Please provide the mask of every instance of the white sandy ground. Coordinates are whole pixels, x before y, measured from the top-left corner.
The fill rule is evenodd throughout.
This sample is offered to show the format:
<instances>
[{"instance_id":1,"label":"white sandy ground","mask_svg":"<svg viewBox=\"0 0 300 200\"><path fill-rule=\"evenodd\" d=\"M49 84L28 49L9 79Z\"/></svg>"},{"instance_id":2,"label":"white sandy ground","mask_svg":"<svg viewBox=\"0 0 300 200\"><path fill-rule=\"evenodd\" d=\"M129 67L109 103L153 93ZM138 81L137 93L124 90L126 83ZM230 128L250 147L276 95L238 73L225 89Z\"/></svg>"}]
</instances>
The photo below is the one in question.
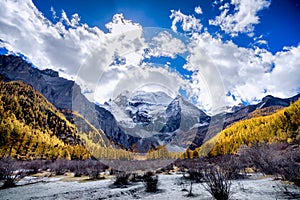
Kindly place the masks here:
<instances>
[{"instance_id":1,"label":"white sandy ground","mask_svg":"<svg viewBox=\"0 0 300 200\"><path fill-rule=\"evenodd\" d=\"M206 200L213 199L207 191L205 191L202 185L197 183L193 184L193 189L194 197L187 197L187 192L182 190L184 187L178 184L181 174L173 174L171 175L159 175L159 187L160 191L156 193L145 193L143 183L134 183L126 188L121 188L111 189L109 186L113 183L113 179L100 180L94 181L75 181L71 179L68 181L64 181L62 177L52 178L42 178L43 182L15 187L15 188L4 189L0 190L0 200L16 200L39 199L51 200L64 199L133 199L143 199L159 200L170 199L174 200L179 199L201 199ZM233 193L232 199L247 200L265 200L284 199L284 197L279 194L277 187L280 181L275 181L269 177L254 177L254 178L236 181L233 181L232 189ZM29 177L18 185L35 181L33 177ZM189 189L189 184L184 188Z\"/></svg>"}]
</instances>

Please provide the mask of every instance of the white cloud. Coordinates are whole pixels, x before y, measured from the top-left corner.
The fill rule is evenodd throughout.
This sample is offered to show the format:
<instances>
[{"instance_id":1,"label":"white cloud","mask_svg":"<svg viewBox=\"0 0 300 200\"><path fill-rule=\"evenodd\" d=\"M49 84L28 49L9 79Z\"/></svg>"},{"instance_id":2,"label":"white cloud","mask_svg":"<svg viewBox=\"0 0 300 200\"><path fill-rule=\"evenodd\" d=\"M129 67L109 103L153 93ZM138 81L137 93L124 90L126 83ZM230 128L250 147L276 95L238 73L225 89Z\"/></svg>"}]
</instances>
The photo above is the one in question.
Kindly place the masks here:
<instances>
[{"instance_id":1,"label":"white cloud","mask_svg":"<svg viewBox=\"0 0 300 200\"><path fill-rule=\"evenodd\" d=\"M52 14L52 16L54 19L58 19L58 15L57 17L55 9L51 6L50 10Z\"/></svg>"},{"instance_id":2,"label":"white cloud","mask_svg":"<svg viewBox=\"0 0 300 200\"><path fill-rule=\"evenodd\" d=\"M261 45L267 45L269 43L265 40L258 40L255 42Z\"/></svg>"},{"instance_id":3,"label":"white cloud","mask_svg":"<svg viewBox=\"0 0 300 200\"><path fill-rule=\"evenodd\" d=\"M300 91L298 90L300 85L300 45L296 46L298 47L289 47L288 50L278 52L275 54L274 63L275 67L270 75L270 78L268 90L269 90L270 94L281 97L289 97L296 94L296 93Z\"/></svg>"},{"instance_id":4,"label":"white cloud","mask_svg":"<svg viewBox=\"0 0 300 200\"><path fill-rule=\"evenodd\" d=\"M195 7L195 11L194 9L195 13L200 14L202 14L203 13L201 8L202 7L199 6Z\"/></svg>"},{"instance_id":5,"label":"white cloud","mask_svg":"<svg viewBox=\"0 0 300 200\"><path fill-rule=\"evenodd\" d=\"M40 68L50 68L56 70L63 70L60 74L67 78L71 78L81 85L83 91L88 91L84 94L92 101L104 102L114 95L124 89L136 89L143 86L150 91L152 85L156 87L169 88L165 91L176 95L179 89L185 85L185 81L177 73L168 71L168 68L153 68L152 66L140 65L144 52L144 48L149 48L143 37L143 28L138 24L124 18L123 14L117 14L113 16L112 22L105 25L109 32L105 33L96 27L91 28L86 24L81 23L79 15L75 13L69 18L63 10L59 18L53 8L50 9L57 22L53 23L44 17L37 9L30 0L24 1L14 1L0 2L0 38L4 41L0 45L14 52L20 52L27 56L30 61ZM173 38L168 32L162 32L153 38L151 46L155 49L156 56L162 55L174 57L178 53L182 53L186 50L184 45L179 39ZM111 65L116 55L122 57L127 62L122 65Z\"/></svg>"},{"instance_id":6,"label":"white cloud","mask_svg":"<svg viewBox=\"0 0 300 200\"><path fill-rule=\"evenodd\" d=\"M191 54L188 58L188 63L185 68L194 72L192 76L192 94L198 97L198 106L206 109L212 112L212 109L224 106L224 98L226 98L225 105L231 104L232 105L240 103L242 100L247 102L254 103L268 94L284 98L286 98L296 94L300 84L300 77L298 76L300 72L300 46L287 49L286 51L278 52L274 55L265 49L261 49L257 47L254 49L240 47L230 41L224 43L219 39L213 38L209 33L205 32L203 34L193 34L193 40L188 47ZM229 91L237 99L235 102L232 97L223 96Z\"/></svg>"},{"instance_id":7,"label":"white cloud","mask_svg":"<svg viewBox=\"0 0 300 200\"><path fill-rule=\"evenodd\" d=\"M175 32L177 32L177 28L176 24L179 22L181 22L181 27L183 31L193 32L195 31L199 31L202 29L202 25L199 19L195 18L194 16L182 14L180 10L176 11L175 10L171 10L170 20L171 19L173 19L171 29Z\"/></svg>"},{"instance_id":8,"label":"white cloud","mask_svg":"<svg viewBox=\"0 0 300 200\"><path fill-rule=\"evenodd\" d=\"M131 31L135 31L140 30L142 29L141 25L140 25L137 23L135 23L130 20L125 19L122 13L118 14L115 14L113 17L112 22L110 22L104 26L110 31L108 32L119 35L120 34L127 33Z\"/></svg>"},{"instance_id":9,"label":"white cloud","mask_svg":"<svg viewBox=\"0 0 300 200\"><path fill-rule=\"evenodd\" d=\"M269 48L268 43L268 41L263 39L263 37L265 36L261 35L257 37L254 37L253 40L254 41L252 45L252 46L256 46L263 47L261 46L268 48Z\"/></svg>"},{"instance_id":10,"label":"white cloud","mask_svg":"<svg viewBox=\"0 0 300 200\"><path fill-rule=\"evenodd\" d=\"M148 52L146 56L153 56L157 57L164 56L174 58L179 54L182 54L187 51L186 47L182 40L172 36L169 32L165 31L161 31L157 36L153 37L149 44L150 48L150 52Z\"/></svg>"},{"instance_id":11,"label":"white cloud","mask_svg":"<svg viewBox=\"0 0 300 200\"><path fill-rule=\"evenodd\" d=\"M240 33L247 33L251 36L254 29L254 25L259 24L259 18L257 14L260 11L270 6L270 2L267 0L232 0L231 3L234 7L234 12L232 15L230 12L229 5L227 2L218 9L222 10L221 14L213 20L209 20L209 24L217 26L220 26L221 29L232 36L236 36Z\"/></svg>"},{"instance_id":12,"label":"white cloud","mask_svg":"<svg viewBox=\"0 0 300 200\"><path fill-rule=\"evenodd\" d=\"M0 1L0 30L1 28L0 37L1 39L6 42L5 46L11 51L16 52L20 52L27 56L30 61L41 68L51 68L56 70L63 69L67 75L75 75L81 64L83 59L87 57L104 39L104 33L96 27L92 28L85 24L79 24L79 18L76 14L70 19L68 19L64 11L62 14L61 20L54 24L45 18L40 11L39 12L32 2L28 0L22 1ZM67 24L72 27L68 28L63 24ZM98 40L98 44L94 42Z\"/></svg>"},{"instance_id":13,"label":"white cloud","mask_svg":"<svg viewBox=\"0 0 300 200\"><path fill-rule=\"evenodd\" d=\"M100 78L95 91L95 98L99 100L99 102L103 103L109 99L113 99L117 96L122 92L127 90L131 92L140 90L141 89L149 91L155 91L159 88L161 90L174 97L178 94L178 90L181 88L189 90L188 82L182 79L180 75L174 72L170 72L167 68L154 68L145 64L141 66L127 65L122 68L116 67L118 66L113 66L105 71Z\"/></svg>"}]
</instances>

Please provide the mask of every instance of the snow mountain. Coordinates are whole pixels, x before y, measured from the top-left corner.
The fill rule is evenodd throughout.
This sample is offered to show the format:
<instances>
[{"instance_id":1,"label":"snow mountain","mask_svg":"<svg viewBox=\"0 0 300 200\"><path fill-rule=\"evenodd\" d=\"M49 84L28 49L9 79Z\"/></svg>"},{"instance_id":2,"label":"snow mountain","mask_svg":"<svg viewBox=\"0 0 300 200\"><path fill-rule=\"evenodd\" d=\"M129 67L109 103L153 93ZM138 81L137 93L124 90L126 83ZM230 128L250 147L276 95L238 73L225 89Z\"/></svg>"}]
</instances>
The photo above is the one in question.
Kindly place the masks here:
<instances>
[{"instance_id":1,"label":"snow mountain","mask_svg":"<svg viewBox=\"0 0 300 200\"><path fill-rule=\"evenodd\" d=\"M147 149L150 143L155 147L159 145L164 145L170 143L175 137L177 133L188 131L193 128L209 124L210 118L202 111L179 95L173 99L164 92L151 92L139 91L132 93L125 91L112 100L106 102L103 106L112 113L115 117L119 126L124 132L133 136L142 138L137 145L139 149Z\"/></svg>"}]
</instances>

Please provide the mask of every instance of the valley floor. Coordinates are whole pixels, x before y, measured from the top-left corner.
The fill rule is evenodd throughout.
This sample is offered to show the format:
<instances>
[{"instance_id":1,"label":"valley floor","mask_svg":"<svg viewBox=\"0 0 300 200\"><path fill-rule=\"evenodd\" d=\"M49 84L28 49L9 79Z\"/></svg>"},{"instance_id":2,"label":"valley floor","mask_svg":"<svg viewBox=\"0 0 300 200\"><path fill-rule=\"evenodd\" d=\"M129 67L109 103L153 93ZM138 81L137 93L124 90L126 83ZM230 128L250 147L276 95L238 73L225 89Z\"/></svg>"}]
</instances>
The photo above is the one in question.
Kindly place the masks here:
<instances>
[{"instance_id":1,"label":"valley floor","mask_svg":"<svg viewBox=\"0 0 300 200\"><path fill-rule=\"evenodd\" d=\"M169 175L159 175L159 192L155 193L145 193L143 183L134 183L124 188L110 188L114 180L113 179L109 179L93 181L84 181L79 178L70 178L65 176L61 176L49 178L41 178L42 182L33 184L21 185L29 182L34 181L35 177L28 177L24 180L18 183L18 187L0 190L0 200L14 200L21 199L25 200L32 199L44 199L48 200L65 199L132 199L173 199L171 200L180 199L212 199L210 195L203 187L200 183L193 183L193 191L194 197L187 197L187 191L183 191L184 188L189 190L189 184L180 186L179 181L183 174L173 174ZM249 179L233 181L232 190L233 192L232 199L251 200L285 199L278 191L278 185L281 184L280 181L276 181L269 177L259 175Z\"/></svg>"}]
</instances>

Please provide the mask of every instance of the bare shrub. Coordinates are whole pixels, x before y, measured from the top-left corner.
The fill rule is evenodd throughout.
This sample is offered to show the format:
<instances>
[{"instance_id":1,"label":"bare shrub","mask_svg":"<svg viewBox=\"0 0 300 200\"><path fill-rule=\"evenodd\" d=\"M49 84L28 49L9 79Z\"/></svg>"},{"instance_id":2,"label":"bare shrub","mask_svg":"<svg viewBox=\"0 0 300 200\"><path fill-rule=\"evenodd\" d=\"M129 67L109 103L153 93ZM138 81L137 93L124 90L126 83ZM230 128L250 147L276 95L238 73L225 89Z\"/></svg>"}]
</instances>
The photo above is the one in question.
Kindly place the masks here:
<instances>
[{"instance_id":1,"label":"bare shrub","mask_svg":"<svg viewBox=\"0 0 300 200\"><path fill-rule=\"evenodd\" d=\"M188 182L185 177L178 177L180 178L176 178L176 180L175 184L180 186L182 189L181 191L189 191L187 190L188 184Z\"/></svg>"},{"instance_id":2,"label":"bare shrub","mask_svg":"<svg viewBox=\"0 0 300 200\"><path fill-rule=\"evenodd\" d=\"M281 175L284 179L289 181L293 183L297 186L300 187L300 152L299 145L297 148L293 149L292 148L288 149L282 153L282 159L278 161L276 172Z\"/></svg>"},{"instance_id":3,"label":"bare shrub","mask_svg":"<svg viewBox=\"0 0 300 200\"><path fill-rule=\"evenodd\" d=\"M142 182L143 180L143 176L136 173L132 173L129 178L129 181L134 182Z\"/></svg>"},{"instance_id":4,"label":"bare shrub","mask_svg":"<svg viewBox=\"0 0 300 200\"><path fill-rule=\"evenodd\" d=\"M76 160L72 161L68 161L70 162L69 167L70 171L74 173L74 177L81 177L83 175L88 175L87 170L87 162L89 161L85 160Z\"/></svg>"},{"instance_id":5,"label":"bare shrub","mask_svg":"<svg viewBox=\"0 0 300 200\"><path fill-rule=\"evenodd\" d=\"M62 175L66 173L69 169L69 164L68 160L62 159L58 159L60 160L54 160L49 166L50 170L56 174L57 175Z\"/></svg>"},{"instance_id":6,"label":"bare shrub","mask_svg":"<svg viewBox=\"0 0 300 200\"><path fill-rule=\"evenodd\" d=\"M254 144L252 147L247 149L244 153L244 157L248 157L250 164L254 167L258 169L263 173L272 175L276 175L276 173L278 170L278 165L282 159L282 155L280 152L283 147L282 144L275 144L257 143L259 144Z\"/></svg>"},{"instance_id":7,"label":"bare shrub","mask_svg":"<svg viewBox=\"0 0 300 200\"><path fill-rule=\"evenodd\" d=\"M176 165L182 168L183 173L183 177L185 180L189 180L189 189L187 189L186 183L182 181L178 183L184 186L183 190L188 192L188 197L196 196L193 193L193 184L196 182L200 182L203 186L215 199L220 200L226 200L230 198L231 194L231 180L236 179L243 178L239 171L243 168L238 161L238 157L234 155L222 155L222 156L206 158L202 158L186 160L188 162L176 162ZM187 172L188 176L185 175Z\"/></svg>"},{"instance_id":8,"label":"bare shrub","mask_svg":"<svg viewBox=\"0 0 300 200\"><path fill-rule=\"evenodd\" d=\"M183 177L191 181L199 183L200 182L203 180L203 170L207 164L207 160L203 158L199 159L190 159L185 162L181 164L180 163L180 168L183 173ZM188 176L185 175L187 174Z\"/></svg>"},{"instance_id":9,"label":"bare shrub","mask_svg":"<svg viewBox=\"0 0 300 200\"><path fill-rule=\"evenodd\" d=\"M104 165L98 161L93 160L89 160L88 162L87 171L88 175L90 178L91 179L97 179L101 178L100 175L102 171L103 173L104 169Z\"/></svg>"},{"instance_id":10,"label":"bare shrub","mask_svg":"<svg viewBox=\"0 0 300 200\"><path fill-rule=\"evenodd\" d=\"M257 168L262 172L266 174L276 175L281 177L284 179L294 183L295 185L300 186L300 151L299 144L294 144L280 143L268 144L263 143L255 145L243 152L243 157L248 157L249 160L253 167Z\"/></svg>"},{"instance_id":11,"label":"bare shrub","mask_svg":"<svg viewBox=\"0 0 300 200\"><path fill-rule=\"evenodd\" d=\"M235 180L239 179L243 179L244 177L240 172L243 170L244 166L239 162L239 158L234 155L228 154L222 156L217 158L214 163L221 167L223 170L224 172L225 170L229 179L235 179Z\"/></svg>"},{"instance_id":12,"label":"bare shrub","mask_svg":"<svg viewBox=\"0 0 300 200\"><path fill-rule=\"evenodd\" d=\"M17 182L26 176L26 171L21 169L20 168L20 163L16 160L9 157L3 157L0 161L0 172L2 180L4 180L4 185L3 183L2 188L6 188L13 187L15 186Z\"/></svg>"},{"instance_id":13,"label":"bare shrub","mask_svg":"<svg viewBox=\"0 0 300 200\"><path fill-rule=\"evenodd\" d=\"M47 162L44 160L32 160L28 161L24 161L22 162L22 166L20 166L24 169L28 170L28 173L31 174L35 174L41 172L41 171L46 169L47 165Z\"/></svg>"},{"instance_id":14,"label":"bare shrub","mask_svg":"<svg viewBox=\"0 0 300 200\"><path fill-rule=\"evenodd\" d=\"M154 174L154 173L149 171L145 173L143 179L144 177L144 183L146 192L157 192L158 188L158 176Z\"/></svg>"},{"instance_id":15,"label":"bare shrub","mask_svg":"<svg viewBox=\"0 0 300 200\"><path fill-rule=\"evenodd\" d=\"M162 172L169 172L173 170L174 168L173 164L170 164L162 168Z\"/></svg>"},{"instance_id":16,"label":"bare shrub","mask_svg":"<svg viewBox=\"0 0 300 200\"><path fill-rule=\"evenodd\" d=\"M199 182L203 181L204 176L203 173L202 169L188 169L187 173L188 173L189 176L185 178L187 178L191 180L191 182L201 183Z\"/></svg>"},{"instance_id":17,"label":"bare shrub","mask_svg":"<svg viewBox=\"0 0 300 200\"><path fill-rule=\"evenodd\" d=\"M113 184L119 186L124 186L129 184L129 181L130 173L124 172L116 172L116 176L115 180Z\"/></svg>"},{"instance_id":18,"label":"bare shrub","mask_svg":"<svg viewBox=\"0 0 300 200\"><path fill-rule=\"evenodd\" d=\"M195 196L192 191L193 189L193 181L190 181L190 187L188 191L187 197L194 197Z\"/></svg>"},{"instance_id":19,"label":"bare shrub","mask_svg":"<svg viewBox=\"0 0 300 200\"><path fill-rule=\"evenodd\" d=\"M189 169L185 172L189 175L187 176L186 176L184 171L183 176L183 177L177 179L177 183L176 184L181 186L182 187L182 191L187 192L188 192L187 197L191 197L195 196L192 191L193 189L193 184L194 182L198 182L202 181L203 175L203 174L202 170L198 169ZM189 189L186 188L190 187L189 188Z\"/></svg>"},{"instance_id":20,"label":"bare shrub","mask_svg":"<svg viewBox=\"0 0 300 200\"><path fill-rule=\"evenodd\" d=\"M206 181L202 183L205 190L209 192L216 200L227 200L230 198L231 192L231 185L232 185L228 171L216 166L212 166L211 168L207 167L204 172L204 179Z\"/></svg>"}]
</instances>

